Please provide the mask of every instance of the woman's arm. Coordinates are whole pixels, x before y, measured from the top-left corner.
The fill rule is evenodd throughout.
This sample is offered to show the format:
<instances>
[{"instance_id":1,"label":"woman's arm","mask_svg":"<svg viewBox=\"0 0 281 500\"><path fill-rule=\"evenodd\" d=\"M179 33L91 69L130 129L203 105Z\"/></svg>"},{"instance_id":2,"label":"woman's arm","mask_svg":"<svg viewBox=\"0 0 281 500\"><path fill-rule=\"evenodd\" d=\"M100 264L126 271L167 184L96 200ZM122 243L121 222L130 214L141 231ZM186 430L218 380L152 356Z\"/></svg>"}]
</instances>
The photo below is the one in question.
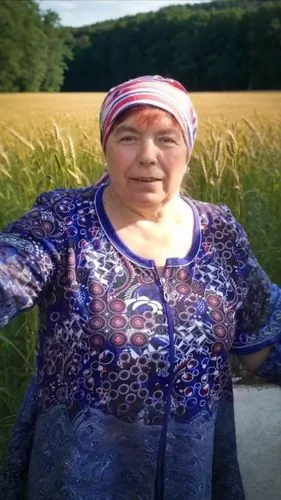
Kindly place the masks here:
<instances>
[{"instance_id":1,"label":"woman's arm","mask_svg":"<svg viewBox=\"0 0 281 500\"><path fill-rule=\"evenodd\" d=\"M10 319L20 312L31 308L36 302L43 288L51 279L54 274L56 267L56 261L50 252L46 251L43 245L31 240L27 240L19 234L0 233L0 328L8 323Z\"/></svg>"},{"instance_id":2,"label":"woman's arm","mask_svg":"<svg viewBox=\"0 0 281 500\"><path fill-rule=\"evenodd\" d=\"M6 325L10 319L19 313L34 306L43 290L54 278L60 262L60 250L64 229L62 221L56 220L47 195L40 195L33 209L18 220L8 225L0 234L0 327Z\"/></svg>"},{"instance_id":3,"label":"woman's arm","mask_svg":"<svg viewBox=\"0 0 281 500\"><path fill-rule=\"evenodd\" d=\"M241 355L241 358L246 368L251 372L256 372L262 364L267 358L270 354L272 351L273 347L272 345L265 348L264 348L257 352L251 354L245 355Z\"/></svg>"},{"instance_id":4,"label":"woman's arm","mask_svg":"<svg viewBox=\"0 0 281 500\"><path fill-rule=\"evenodd\" d=\"M241 302L236 315L236 329L235 336L231 351L240 356L248 369L255 372L266 363L266 360L270 358L276 344L281 344L281 289L276 285L271 283L269 278L258 262L251 248L245 231L241 225L235 219L227 207L224 207L226 218L232 237L233 254L235 258L233 262L233 275L236 285L240 291ZM281 365L281 355L280 357L280 367Z\"/></svg>"}]
</instances>

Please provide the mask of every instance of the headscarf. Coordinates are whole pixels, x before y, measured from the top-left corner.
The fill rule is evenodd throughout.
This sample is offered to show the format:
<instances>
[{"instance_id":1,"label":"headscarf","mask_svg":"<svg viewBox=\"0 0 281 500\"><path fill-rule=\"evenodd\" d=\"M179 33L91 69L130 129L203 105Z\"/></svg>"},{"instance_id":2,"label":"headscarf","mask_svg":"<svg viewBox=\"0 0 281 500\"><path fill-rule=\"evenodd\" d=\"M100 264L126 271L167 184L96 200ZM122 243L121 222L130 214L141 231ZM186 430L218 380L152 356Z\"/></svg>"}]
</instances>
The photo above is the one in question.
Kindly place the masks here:
<instances>
[{"instance_id":1,"label":"headscarf","mask_svg":"<svg viewBox=\"0 0 281 500\"><path fill-rule=\"evenodd\" d=\"M173 115L181 126L187 146L191 150L194 144L197 131L197 116L188 93L184 87L177 81L169 78L164 78L157 75L155 76L144 76L129 80L109 90L102 104L100 112L100 122L101 142L104 149L113 124L118 116L129 109L141 105L150 105L167 111Z\"/></svg>"},{"instance_id":2,"label":"headscarf","mask_svg":"<svg viewBox=\"0 0 281 500\"><path fill-rule=\"evenodd\" d=\"M184 139L190 154L194 145L198 126L197 116L187 90L176 80L156 75L154 76L144 76L131 79L116 86L110 89L105 98L102 104L100 112L100 132L101 142L104 152L105 150L107 141L113 126L117 118L129 109L142 105L147 105L159 108L172 114L181 127L183 133ZM106 175L100 179L99 183L105 181Z\"/></svg>"}]
</instances>

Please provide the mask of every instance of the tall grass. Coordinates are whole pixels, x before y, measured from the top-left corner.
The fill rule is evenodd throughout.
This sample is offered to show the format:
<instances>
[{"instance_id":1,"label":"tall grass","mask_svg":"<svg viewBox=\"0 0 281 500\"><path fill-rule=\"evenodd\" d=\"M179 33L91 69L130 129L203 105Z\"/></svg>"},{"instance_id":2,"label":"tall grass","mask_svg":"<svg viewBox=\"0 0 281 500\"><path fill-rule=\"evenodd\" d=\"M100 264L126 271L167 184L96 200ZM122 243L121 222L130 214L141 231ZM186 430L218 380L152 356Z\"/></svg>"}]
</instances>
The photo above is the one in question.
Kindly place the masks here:
<instances>
[{"instance_id":1,"label":"tall grass","mask_svg":"<svg viewBox=\"0 0 281 500\"><path fill-rule=\"evenodd\" d=\"M251 244L260 262L273 280L281 285L281 222L280 211L281 187L281 94L277 93L261 94L203 94L194 96L201 121L200 133L182 190L196 198L216 203L224 203L228 205L247 230ZM60 187L84 186L94 182L103 170L103 158L98 139L97 112L101 99L101 95L93 96L79 94L75 96L69 95L0 96L0 136L0 227L15 219L31 207L36 197L40 192ZM0 455L6 444L7 438L28 381L33 371L37 340L37 322L36 309L14 320L0 331Z\"/></svg>"},{"instance_id":2,"label":"tall grass","mask_svg":"<svg viewBox=\"0 0 281 500\"><path fill-rule=\"evenodd\" d=\"M225 122L224 126L220 128L214 124L206 125L203 139L198 141L191 164L190 178L187 182L187 187L193 196L202 199L216 203L226 203L246 229L251 244L259 261L273 280L281 284L281 212L280 207L281 185L281 118L274 121L258 121L255 125L242 116L240 121L232 123Z\"/></svg>"}]
</instances>

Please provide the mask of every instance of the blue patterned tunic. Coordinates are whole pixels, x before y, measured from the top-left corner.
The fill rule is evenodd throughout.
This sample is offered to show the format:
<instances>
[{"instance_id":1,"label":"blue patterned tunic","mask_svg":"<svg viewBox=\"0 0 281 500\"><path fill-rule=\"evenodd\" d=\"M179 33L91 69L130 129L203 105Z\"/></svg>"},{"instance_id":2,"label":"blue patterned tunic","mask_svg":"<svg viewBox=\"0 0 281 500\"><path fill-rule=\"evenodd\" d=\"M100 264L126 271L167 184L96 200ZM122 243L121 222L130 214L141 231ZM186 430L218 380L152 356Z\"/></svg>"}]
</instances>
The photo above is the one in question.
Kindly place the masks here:
<instances>
[{"instance_id":1,"label":"blue patterned tunic","mask_svg":"<svg viewBox=\"0 0 281 500\"><path fill-rule=\"evenodd\" d=\"M278 288L271 284L250 250L244 231L226 207L186 199L193 211L195 224L192 249L184 259L172 258L167 260L163 277L159 278L154 262L135 255L120 241L105 212L102 201L103 186L79 190L58 190L40 195L34 208L19 220L9 225L0 235L0 327L18 313L38 303L40 318L39 345L36 372L28 390L15 426L0 487L0 499L57 500L211 500L243 500L244 496L236 453L232 387L229 365L229 352L251 353L281 339L281 302Z\"/></svg>"}]
</instances>

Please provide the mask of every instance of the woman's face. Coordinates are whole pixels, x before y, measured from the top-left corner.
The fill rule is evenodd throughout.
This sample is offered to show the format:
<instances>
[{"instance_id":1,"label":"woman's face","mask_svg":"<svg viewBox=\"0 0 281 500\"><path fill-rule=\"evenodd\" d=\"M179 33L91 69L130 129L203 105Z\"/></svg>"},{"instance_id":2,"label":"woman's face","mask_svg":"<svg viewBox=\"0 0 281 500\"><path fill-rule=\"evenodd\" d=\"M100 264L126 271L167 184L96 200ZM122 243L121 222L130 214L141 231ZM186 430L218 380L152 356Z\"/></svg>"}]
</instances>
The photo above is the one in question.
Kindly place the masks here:
<instances>
[{"instance_id":1,"label":"woman's face","mask_svg":"<svg viewBox=\"0 0 281 500\"><path fill-rule=\"evenodd\" d=\"M118 122L114 127L108 138L105 155L106 155L107 167L111 183L111 188L121 201L126 205L132 207L159 207L165 204L179 193L180 187L187 165L189 154L180 126L170 113L154 108L133 110L126 115L123 120Z\"/></svg>"}]
</instances>

